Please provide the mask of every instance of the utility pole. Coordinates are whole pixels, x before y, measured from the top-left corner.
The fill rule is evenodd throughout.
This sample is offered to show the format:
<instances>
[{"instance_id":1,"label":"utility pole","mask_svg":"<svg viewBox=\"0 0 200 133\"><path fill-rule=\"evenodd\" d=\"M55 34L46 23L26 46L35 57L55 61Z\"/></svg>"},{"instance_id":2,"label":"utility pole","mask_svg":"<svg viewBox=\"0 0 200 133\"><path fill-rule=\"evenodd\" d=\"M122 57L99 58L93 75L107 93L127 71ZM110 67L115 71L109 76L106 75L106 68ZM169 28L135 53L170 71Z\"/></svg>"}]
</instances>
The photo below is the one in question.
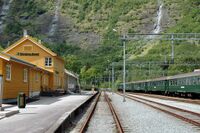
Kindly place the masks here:
<instances>
[{"instance_id":1,"label":"utility pole","mask_svg":"<svg viewBox=\"0 0 200 133\"><path fill-rule=\"evenodd\" d=\"M152 77L150 75L151 73L150 68L151 70L150 66L151 68L150 63L149 61L149 77Z\"/></svg>"},{"instance_id":2,"label":"utility pole","mask_svg":"<svg viewBox=\"0 0 200 133\"><path fill-rule=\"evenodd\" d=\"M110 88L110 70L108 68L109 78L109 90Z\"/></svg>"},{"instance_id":3,"label":"utility pole","mask_svg":"<svg viewBox=\"0 0 200 133\"><path fill-rule=\"evenodd\" d=\"M126 54L126 45L125 47L126 44L125 43L126 39L125 41L126 37L124 33L123 38L123 102L126 102L125 95L126 81L126 56L125 58Z\"/></svg>"},{"instance_id":4,"label":"utility pole","mask_svg":"<svg viewBox=\"0 0 200 133\"><path fill-rule=\"evenodd\" d=\"M113 95L114 87L114 63L112 63L112 93Z\"/></svg>"}]
</instances>

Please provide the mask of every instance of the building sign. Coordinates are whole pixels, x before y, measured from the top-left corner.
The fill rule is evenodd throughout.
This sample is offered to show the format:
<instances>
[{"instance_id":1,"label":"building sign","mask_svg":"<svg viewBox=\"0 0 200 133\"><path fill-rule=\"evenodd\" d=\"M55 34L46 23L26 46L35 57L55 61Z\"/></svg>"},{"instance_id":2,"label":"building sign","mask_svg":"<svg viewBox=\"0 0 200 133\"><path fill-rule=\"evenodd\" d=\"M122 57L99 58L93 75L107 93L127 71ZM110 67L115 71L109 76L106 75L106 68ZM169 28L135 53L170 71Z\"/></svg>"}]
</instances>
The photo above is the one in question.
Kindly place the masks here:
<instances>
[{"instance_id":1,"label":"building sign","mask_svg":"<svg viewBox=\"0 0 200 133\"><path fill-rule=\"evenodd\" d=\"M39 53L23 53L19 52L15 55L22 56L39 56Z\"/></svg>"}]
</instances>

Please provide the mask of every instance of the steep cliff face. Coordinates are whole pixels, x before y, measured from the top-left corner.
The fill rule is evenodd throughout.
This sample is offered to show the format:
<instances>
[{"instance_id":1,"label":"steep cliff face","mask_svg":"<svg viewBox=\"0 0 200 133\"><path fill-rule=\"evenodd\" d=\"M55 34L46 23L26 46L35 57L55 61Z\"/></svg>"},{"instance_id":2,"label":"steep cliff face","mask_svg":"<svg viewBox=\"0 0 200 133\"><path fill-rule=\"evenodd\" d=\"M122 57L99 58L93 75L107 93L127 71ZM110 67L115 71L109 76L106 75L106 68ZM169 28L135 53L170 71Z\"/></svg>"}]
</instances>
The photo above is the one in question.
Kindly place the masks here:
<instances>
[{"instance_id":1,"label":"steep cliff face","mask_svg":"<svg viewBox=\"0 0 200 133\"><path fill-rule=\"evenodd\" d=\"M40 38L46 42L54 44L57 43L64 43L68 42L69 43L78 45L85 49L90 49L97 48L99 43L100 36L97 34L91 31L90 32L86 31L83 32L76 27L76 23L73 22L71 17L67 13L62 13L63 7L63 0L48 0L50 1L42 0L19 0L15 1L11 0L7 1L8 0L0 0L0 35L1 45L6 46L8 41L12 42L19 38L22 34L23 29L27 29L29 34L36 37Z\"/></svg>"},{"instance_id":2,"label":"steep cliff face","mask_svg":"<svg viewBox=\"0 0 200 133\"><path fill-rule=\"evenodd\" d=\"M160 25L159 27L161 31L165 31L171 27L176 26L176 23L183 18L184 12L190 8L189 5L193 6L192 11L196 11L199 5L198 1L193 0L191 1L187 0L183 2L180 0L129 0L125 1L121 0L84 0L86 1L78 0L5 0L0 0L0 32L1 36L0 39L3 44L7 43L7 41L13 41L21 35L24 28L27 29L30 34L50 42L68 42L76 44L90 48L95 47L95 49L103 36L113 28L117 29L120 32L130 32L149 33L156 29L156 21L160 21ZM193 18L197 16L197 14L193 14ZM159 13L161 13L159 17Z\"/></svg>"},{"instance_id":3,"label":"steep cliff face","mask_svg":"<svg viewBox=\"0 0 200 133\"><path fill-rule=\"evenodd\" d=\"M101 41L104 36L110 29L115 28L119 30L119 32L133 32L148 33L152 31L155 27L156 17L159 6L156 0L142 0L114 1L116 0L111 1L105 0L101 1L97 0L90 1L70 0L19 0L15 1L11 0L0 0L0 10L2 15L0 15L0 31L1 36L0 38L2 45L6 45L8 41L13 41L17 39L22 33L23 29L27 29L29 34L30 34L48 42L56 42L63 43L67 42L71 44L76 44L83 48L88 49L98 48L98 45ZM163 6L163 11L165 8Z\"/></svg>"}]
</instances>

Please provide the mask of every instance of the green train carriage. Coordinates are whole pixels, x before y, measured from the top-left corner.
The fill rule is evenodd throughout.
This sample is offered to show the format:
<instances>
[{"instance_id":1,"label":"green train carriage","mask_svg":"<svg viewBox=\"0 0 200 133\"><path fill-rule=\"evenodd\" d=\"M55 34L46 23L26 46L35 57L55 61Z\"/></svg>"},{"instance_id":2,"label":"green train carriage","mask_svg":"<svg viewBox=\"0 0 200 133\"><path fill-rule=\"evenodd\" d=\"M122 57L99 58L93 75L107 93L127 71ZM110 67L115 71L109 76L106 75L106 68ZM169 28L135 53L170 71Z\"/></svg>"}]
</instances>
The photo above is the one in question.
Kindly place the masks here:
<instances>
[{"instance_id":1,"label":"green train carriage","mask_svg":"<svg viewBox=\"0 0 200 133\"><path fill-rule=\"evenodd\" d=\"M127 91L140 92L152 93L161 94L168 94L183 95L183 94L187 96L190 95L194 97L199 97L200 95L200 72L190 72L192 73L181 74L173 76L170 76L164 77L148 80L137 81L126 83L127 87L126 89ZM121 83L120 85L122 85Z\"/></svg>"}]
</instances>

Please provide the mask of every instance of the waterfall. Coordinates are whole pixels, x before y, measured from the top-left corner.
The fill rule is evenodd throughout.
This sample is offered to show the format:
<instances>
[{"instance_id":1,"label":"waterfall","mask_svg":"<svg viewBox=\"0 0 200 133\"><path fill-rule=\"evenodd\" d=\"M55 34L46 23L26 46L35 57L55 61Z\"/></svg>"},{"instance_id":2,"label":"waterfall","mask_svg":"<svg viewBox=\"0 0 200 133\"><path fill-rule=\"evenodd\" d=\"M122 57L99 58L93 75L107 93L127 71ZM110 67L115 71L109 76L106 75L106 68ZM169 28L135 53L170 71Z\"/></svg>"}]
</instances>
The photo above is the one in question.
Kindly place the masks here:
<instances>
[{"instance_id":1,"label":"waterfall","mask_svg":"<svg viewBox=\"0 0 200 133\"><path fill-rule=\"evenodd\" d=\"M4 22L9 11L10 7L11 4L13 0L4 0L4 1L1 12L0 13L0 33L4 32L3 31L4 26Z\"/></svg>"},{"instance_id":2,"label":"waterfall","mask_svg":"<svg viewBox=\"0 0 200 133\"><path fill-rule=\"evenodd\" d=\"M161 29L161 22L163 15L163 4L160 4L160 5L157 12L156 23L154 24L154 28L152 32L152 33L156 34L160 33Z\"/></svg>"},{"instance_id":3,"label":"waterfall","mask_svg":"<svg viewBox=\"0 0 200 133\"><path fill-rule=\"evenodd\" d=\"M57 0L55 8L55 13L53 18L51 24L49 31L49 36L53 36L58 26L58 24L60 12L61 5L62 1L61 0Z\"/></svg>"}]
</instances>

